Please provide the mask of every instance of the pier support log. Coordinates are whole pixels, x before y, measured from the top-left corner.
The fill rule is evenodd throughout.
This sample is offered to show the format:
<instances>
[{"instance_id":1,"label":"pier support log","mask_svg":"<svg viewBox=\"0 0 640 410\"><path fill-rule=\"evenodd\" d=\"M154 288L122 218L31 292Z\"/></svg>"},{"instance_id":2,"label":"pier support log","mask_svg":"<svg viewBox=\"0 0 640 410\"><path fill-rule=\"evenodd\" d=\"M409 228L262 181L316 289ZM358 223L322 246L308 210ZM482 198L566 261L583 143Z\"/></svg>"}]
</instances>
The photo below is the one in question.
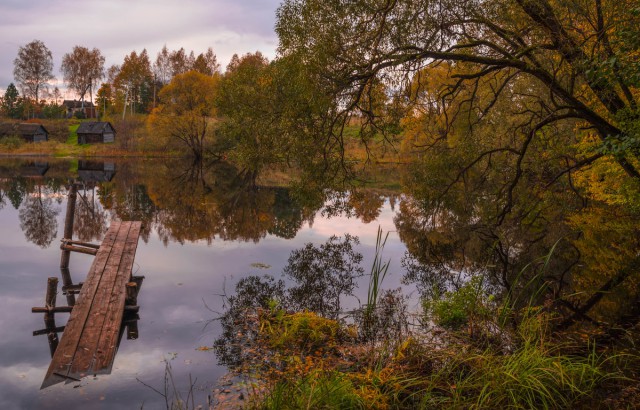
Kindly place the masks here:
<instances>
[{"instance_id":1,"label":"pier support log","mask_svg":"<svg viewBox=\"0 0 640 410\"><path fill-rule=\"evenodd\" d=\"M45 299L45 306L50 307L55 307L57 294L58 278L56 277L49 277L47 283L47 289Z\"/></svg>"},{"instance_id":2,"label":"pier support log","mask_svg":"<svg viewBox=\"0 0 640 410\"><path fill-rule=\"evenodd\" d=\"M55 316L53 311L47 310L44 316L44 321L51 356L52 358L59 343L58 335L56 331ZM47 283L47 289L45 297L45 305L47 309L55 309L57 296L58 278L56 277L49 277Z\"/></svg>"},{"instance_id":3,"label":"pier support log","mask_svg":"<svg viewBox=\"0 0 640 410\"><path fill-rule=\"evenodd\" d=\"M126 293L125 306L137 305L137 302L138 286L136 282L128 282L126 285Z\"/></svg>"},{"instance_id":4,"label":"pier support log","mask_svg":"<svg viewBox=\"0 0 640 410\"><path fill-rule=\"evenodd\" d=\"M77 187L75 183L71 183L69 188L67 201L67 205L64 228L63 239L72 239L75 213L75 209L77 193ZM61 257L60 268L63 269L67 269L69 266L70 254L70 250L63 250Z\"/></svg>"}]
</instances>

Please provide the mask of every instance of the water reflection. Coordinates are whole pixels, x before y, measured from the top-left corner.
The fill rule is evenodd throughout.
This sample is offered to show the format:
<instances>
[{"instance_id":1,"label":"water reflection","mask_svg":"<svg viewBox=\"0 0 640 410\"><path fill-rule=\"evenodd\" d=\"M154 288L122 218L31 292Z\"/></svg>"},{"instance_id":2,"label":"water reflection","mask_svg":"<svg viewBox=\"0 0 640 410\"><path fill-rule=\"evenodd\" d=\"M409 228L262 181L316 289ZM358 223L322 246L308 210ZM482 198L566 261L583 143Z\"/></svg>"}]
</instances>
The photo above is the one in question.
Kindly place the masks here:
<instances>
[{"instance_id":1,"label":"water reflection","mask_svg":"<svg viewBox=\"0 0 640 410\"><path fill-rule=\"evenodd\" d=\"M41 185L35 185L32 191L27 194L26 198L19 211L20 226L24 233L27 240L43 248L48 247L56 236L57 230L57 222L56 218L59 210L54 207L53 201L50 195L51 191Z\"/></svg>"},{"instance_id":2,"label":"water reflection","mask_svg":"<svg viewBox=\"0 0 640 410\"><path fill-rule=\"evenodd\" d=\"M168 307L160 303L172 299L179 291L196 293L203 288L214 294L230 271L235 277L238 292L228 298L217 345L223 365L238 363L249 353L230 340L242 332L249 340L257 329L240 325L246 305L267 310L272 299L291 309L308 309L330 318L345 309L344 296L359 292L354 285L364 283L357 256L362 251L365 261L372 245L359 235L362 242L359 246L354 237L364 230L375 231L379 217L392 219L399 238L395 251L403 256L403 269L395 268L409 289L417 288L419 298L430 298L445 291L460 288L472 275L483 275L496 298L515 300L516 310L529 304L541 306L558 314L558 326L590 326L611 334L610 329L624 329L638 323L639 274L637 256L640 252L640 222L636 211L625 206L585 200L569 189L544 193L527 186L514 193L510 211L504 214L505 204L493 186L451 186L444 195L441 181L413 170L402 175L403 193L386 189L312 190L308 187L287 188L290 179L281 177L279 170L259 175L246 174L226 163L194 164L173 160L117 160L110 163L61 160L37 161L26 159L0 160L0 216L21 221L15 237L39 246L39 252L56 249L55 237L59 235L61 204L71 181L79 182L74 237L88 241L98 241L113 218L144 221L143 240L152 249L156 272L165 269L163 297L153 294L158 314L172 318L170 327L183 329L184 323L206 311L201 306L185 308L187 296ZM264 275L246 276L247 263L277 257L290 255L288 266L278 266L275 278ZM402 303L400 292L381 295L381 305L396 306ZM397 177L387 170L372 179L386 187ZM4 258L10 272L20 272L24 261ZM402 310L394 313L378 323L401 323ZM181 284L195 271L198 283ZM344 235L332 243L324 242L334 234ZM164 328L156 333L157 340L165 340ZM315 244L309 249L300 243L311 241ZM217 335L198 343L208 345ZM40 274L49 268L38 266ZM185 245L171 248L172 242ZM277 240L279 247L268 248Z\"/></svg>"},{"instance_id":3,"label":"water reflection","mask_svg":"<svg viewBox=\"0 0 640 410\"><path fill-rule=\"evenodd\" d=\"M382 291L375 304L369 308L361 307L348 312L343 309L341 303L346 297L354 296L355 281L365 273L360 265L363 255L355 250L360 244L359 238L346 234L342 237L331 236L324 244L317 246L310 243L301 248L292 251L282 273L282 279L277 280L271 275L257 276L253 275L242 279L236 284L235 291L231 296L225 296L225 309L218 319L222 328L221 336L214 341L214 347L219 363L239 373L251 374L253 370L260 368L279 368L286 365L276 360L274 348L265 337L261 320L270 315L278 316L278 312L310 312L321 317L341 321L347 321L356 325L353 329L356 333L349 336L350 340L373 343L381 340L396 339L407 334L409 324L406 295L399 289Z\"/></svg>"},{"instance_id":4,"label":"water reflection","mask_svg":"<svg viewBox=\"0 0 640 410\"><path fill-rule=\"evenodd\" d=\"M67 203L61 249L60 270L63 285L60 293L58 289L58 277L48 277L44 306L31 308L34 313L44 313L45 328L33 332L34 336L47 335L52 361L41 387L43 389L62 382L80 382L87 374L86 370L76 370L89 368L93 374L111 374L114 356L125 333L128 339L138 339L138 313L137 299L144 276L131 276L119 264L128 263L116 258L116 265L111 265L114 259L105 259L113 247L117 248L120 244L120 251L125 246L123 242L108 245L108 251L100 256L102 264L95 259L84 282L73 283L69 269L71 252L96 256L104 245L86 242L73 237L79 222L82 227L91 226L83 218L95 220L95 211L86 215L78 210L77 204L84 204L88 209L90 205L87 199L87 185L93 186L100 170L91 170L90 178L81 178L70 183L67 189ZM84 325L67 330L65 350L55 355L58 348L60 339L58 334L65 331L66 326L56 326L56 313L71 313L77 322ZM99 319L112 315L109 310L115 294L113 290L120 283L124 307L122 317L117 317L118 323L109 324L108 320L103 322ZM113 341L103 344L103 334L111 335L111 330L118 330ZM110 282L118 271L130 276L124 278L124 282ZM66 296L67 306L57 305L57 293ZM75 295L81 293L80 305L76 305ZM104 232L99 231L95 236L101 240ZM135 258L135 245L132 251L131 258ZM85 351L92 355L81 358ZM113 232L111 238L115 239L117 228ZM123 253L117 253L121 259ZM126 248L123 255L127 255ZM93 272L97 274L89 277Z\"/></svg>"},{"instance_id":5,"label":"water reflection","mask_svg":"<svg viewBox=\"0 0 640 410\"><path fill-rule=\"evenodd\" d=\"M270 275L258 276L252 275L240 280L236 285L234 294L226 297L225 310L219 319L222 327L222 334L213 344L220 364L234 368L256 362L256 351L268 347L260 345L257 341L260 332L256 313L261 310L270 310L275 306L290 311L310 311L325 317L336 319L342 314L341 303L344 297L353 295L356 279L364 274L361 265L362 255L354 250L354 246L359 245L359 238L346 234L344 238L333 236L327 241L319 246L308 243L303 248L292 251L282 274L283 279L277 280Z\"/></svg>"}]
</instances>

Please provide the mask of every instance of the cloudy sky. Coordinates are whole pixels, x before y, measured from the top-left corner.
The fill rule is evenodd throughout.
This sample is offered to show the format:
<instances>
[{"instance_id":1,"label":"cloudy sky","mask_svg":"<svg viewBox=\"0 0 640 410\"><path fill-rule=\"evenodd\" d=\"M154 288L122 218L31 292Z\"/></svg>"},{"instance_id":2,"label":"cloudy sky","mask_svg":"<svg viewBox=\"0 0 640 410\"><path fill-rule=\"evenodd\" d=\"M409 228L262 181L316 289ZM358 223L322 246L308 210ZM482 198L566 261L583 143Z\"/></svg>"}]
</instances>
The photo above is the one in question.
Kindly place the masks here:
<instances>
[{"instance_id":1,"label":"cloudy sky","mask_svg":"<svg viewBox=\"0 0 640 410\"><path fill-rule=\"evenodd\" d=\"M274 57L278 39L274 32L275 12L281 0L86 0L82 1L64 0L0 0L0 90L4 90L13 79L13 63L19 47L37 39L43 41L53 54L57 87L63 88L60 66L62 56L76 45L99 48L106 59L106 66L122 63L124 56L134 50L139 52L146 47L152 61L165 43L170 51L182 47L188 51L192 50L197 54L212 46L223 69L234 53L242 54L259 50L270 58Z\"/></svg>"}]
</instances>

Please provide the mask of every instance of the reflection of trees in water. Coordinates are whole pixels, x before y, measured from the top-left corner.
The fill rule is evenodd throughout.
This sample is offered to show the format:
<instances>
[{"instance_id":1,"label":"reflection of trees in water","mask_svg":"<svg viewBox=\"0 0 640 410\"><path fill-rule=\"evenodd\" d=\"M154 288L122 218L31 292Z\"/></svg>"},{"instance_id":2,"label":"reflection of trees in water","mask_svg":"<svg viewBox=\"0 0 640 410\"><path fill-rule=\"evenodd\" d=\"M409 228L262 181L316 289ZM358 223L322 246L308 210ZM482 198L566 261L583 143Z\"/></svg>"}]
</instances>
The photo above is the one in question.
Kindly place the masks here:
<instances>
[{"instance_id":1,"label":"reflection of trees in water","mask_svg":"<svg viewBox=\"0 0 640 410\"><path fill-rule=\"evenodd\" d=\"M283 280L276 281L272 276L250 276L239 281L235 289L235 294L227 298L225 304L226 310L220 319L223 331L220 337L215 341L214 345L220 364L233 367L241 365L253 358L252 349L260 348L255 343L259 330L256 322L256 312L260 309L270 309L275 302L282 309L297 311L306 310L322 316L337 319L340 313L340 298L351 295L355 286L355 279L363 274L363 270L359 265L363 256L352 248L359 243L357 238L346 234L344 238L333 237L319 247L309 244L298 250L293 250L282 275L294 282L288 288Z\"/></svg>"},{"instance_id":2,"label":"reflection of trees in water","mask_svg":"<svg viewBox=\"0 0 640 410\"><path fill-rule=\"evenodd\" d=\"M488 224L483 210L476 206L449 209L412 198L407 197L400 202L400 212L393 218L401 239L407 245L407 253L402 261L406 271L403 279L404 283L415 283L424 298L439 292L458 289L472 274L486 275L490 284L503 292L528 292L532 290L525 285L536 277L543 278L551 291L563 285L566 273L575 267L579 255L569 239L576 236L565 224L559 223L554 210L545 214L540 213L525 223L519 217L507 218L502 224ZM540 258L549 254L553 248L554 253L548 264L544 264ZM532 302L542 302L548 295L540 295L540 299Z\"/></svg>"},{"instance_id":3,"label":"reflection of trees in water","mask_svg":"<svg viewBox=\"0 0 640 410\"><path fill-rule=\"evenodd\" d=\"M53 201L49 196L43 197L43 187L39 184L33 193L27 196L19 212L20 226L24 233L27 240L43 248L48 247L56 236L57 230L57 221L56 217L60 209L53 209Z\"/></svg>"},{"instance_id":4,"label":"reflection of trees in water","mask_svg":"<svg viewBox=\"0 0 640 410\"><path fill-rule=\"evenodd\" d=\"M359 239L346 233L344 239L333 236L324 244L317 247L310 243L303 248L292 252L283 273L297 284L289 288L287 301L289 307L296 311L305 310L312 311L329 318L336 318L340 310L340 300L342 296L351 295L355 286L355 278L362 276L364 271L359 265L362 260L362 255L353 249L353 245L359 245Z\"/></svg>"},{"instance_id":5,"label":"reflection of trees in water","mask_svg":"<svg viewBox=\"0 0 640 410\"><path fill-rule=\"evenodd\" d=\"M384 197L376 192L359 190L355 190L350 193L348 203L353 209L355 216L361 219L365 223L369 223L376 220L379 216L384 204Z\"/></svg>"},{"instance_id":6,"label":"reflection of trees in water","mask_svg":"<svg viewBox=\"0 0 640 410\"><path fill-rule=\"evenodd\" d=\"M429 298L446 290L455 290L472 274L484 275L498 296L508 296L517 309L530 304L549 308L565 320L558 320L556 325L565 327L575 323L585 326L599 325L610 330L612 324L629 323L629 313L640 299L638 284L639 219L627 209L592 201L588 204L572 191L560 192L538 192L533 188L521 191L519 196L514 196L511 210L505 214L501 202L481 188L462 192L453 188L446 194L423 191L401 199L399 213L393 218L400 237L408 249L402 263L406 270L402 281L415 284L423 297ZM634 324L640 319L638 312Z\"/></svg>"},{"instance_id":7,"label":"reflection of trees in water","mask_svg":"<svg viewBox=\"0 0 640 410\"><path fill-rule=\"evenodd\" d=\"M20 206L27 193L27 188L24 179L18 178L12 180L9 187L7 191L7 195L13 207L17 210Z\"/></svg>"},{"instance_id":8,"label":"reflection of trees in water","mask_svg":"<svg viewBox=\"0 0 640 410\"><path fill-rule=\"evenodd\" d=\"M268 309L271 301L284 301L284 284L282 280L277 281L268 274L262 277L252 276L242 279L237 283L234 295L228 297L225 302L226 311L220 318L222 333L214 342L214 348L219 364L233 368L239 366L253 358L254 353L251 348L259 333L259 328L250 320L255 314L257 309Z\"/></svg>"},{"instance_id":9,"label":"reflection of trees in water","mask_svg":"<svg viewBox=\"0 0 640 410\"><path fill-rule=\"evenodd\" d=\"M248 172L241 172L226 163L200 164L195 167L178 163L162 168L162 178L149 180L150 193L159 209L155 225L163 241L175 240L179 242L201 240L211 241L217 236L224 240L241 240L257 242L269 233L284 237L293 237L311 213L304 209L293 200L285 188L260 186L255 183L255 174Z\"/></svg>"},{"instance_id":10,"label":"reflection of trees in water","mask_svg":"<svg viewBox=\"0 0 640 410\"><path fill-rule=\"evenodd\" d=\"M107 224L108 214L103 208L102 204L96 199L96 189L93 183L90 187L84 186L78 190L75 210L74 229L74 234L80 241L89 241L101 239L107 229Z\"/></svg>"}]
</instances>

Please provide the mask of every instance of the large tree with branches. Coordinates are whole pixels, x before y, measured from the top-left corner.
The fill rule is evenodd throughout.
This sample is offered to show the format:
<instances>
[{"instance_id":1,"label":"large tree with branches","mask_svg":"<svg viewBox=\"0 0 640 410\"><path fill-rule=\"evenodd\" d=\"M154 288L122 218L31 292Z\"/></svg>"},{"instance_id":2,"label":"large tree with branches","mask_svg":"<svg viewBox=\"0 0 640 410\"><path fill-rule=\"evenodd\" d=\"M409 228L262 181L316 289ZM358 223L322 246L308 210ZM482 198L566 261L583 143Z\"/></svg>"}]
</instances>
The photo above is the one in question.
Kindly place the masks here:
<instances>
[{"instance_id":1,"label":"large tree with branches","mask_svg":"<svg viewBox=\"0 0 640 410\"><path fill-rule=\"evenodd\" d=\"M82 46L75 46L70 54L68 53L63 56L61 68L64 80L68 85L72 89L80 96L80 100L84 103L86 93L89 92L91 101L92 99L93 88L98 81L104 77L104 68L105 58L96 47L91 50Z\"/></svg>"},{"instance_id":2,"label":"large tree with branches","mask_svg":"<svg viewBox=\"0 0 640 410\"><path fill-rule=\"evenodd\" d=\"M34 40L24 46L19 47L18 54L14 61L14 78L21 88L24 96L38 102L40 95L40 91L47 88L49 82L55 78L52 73L53 67L53 60L51 51L45 45L42 41Z\"/></svg>"},{"instance_id":3,"label":"large tree with branches","mask_svg":"<svg viewBox=\"0 0 640 410\"><path fill-rule=\"evenodd\" d=\"M403 92L421 70L446 62L455 65L453 80L440 95L452 99L459 97L467 99L467 112L474 111L479 116L488 114L502 93L513 92L513 84L524 79L531 85L531 91L522 90L521 95L526 96L528 121L520 123L520 139L502 147L495 147L511 154L516 162L513 185L522 174L521 164L538 132L551 125L572 122L593 133L600 143L590 154L572 158L567 171L589 164L603 157L613 158L630 178L640 179L638 133L640 69L637 50L640 42L640 9L636 1L574 0L560 2L552 0L366 0L326 2L318 0L286 0L278 11L277 29L281 55L297 55L321 78L329 82L343 109L336 118L339 124L355 112L363 113L374 126L377 120L371 96L379 82L385 83L390 91ZM481 83L491 81L492 94L477 99L473 92ZM339 132L332 137L339 139Z\"/></svg>"}]
</instances>

